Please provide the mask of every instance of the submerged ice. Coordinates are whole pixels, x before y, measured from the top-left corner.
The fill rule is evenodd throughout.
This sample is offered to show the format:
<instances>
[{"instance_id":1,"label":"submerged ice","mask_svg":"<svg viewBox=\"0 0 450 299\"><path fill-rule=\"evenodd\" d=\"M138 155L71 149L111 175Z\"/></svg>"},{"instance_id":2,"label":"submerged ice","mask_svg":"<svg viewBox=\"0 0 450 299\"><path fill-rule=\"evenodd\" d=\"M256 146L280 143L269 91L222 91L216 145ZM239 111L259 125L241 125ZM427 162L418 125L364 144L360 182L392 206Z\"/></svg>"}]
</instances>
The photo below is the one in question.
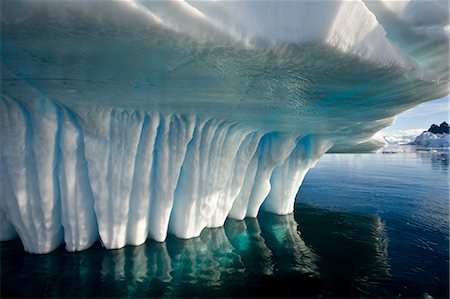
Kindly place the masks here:
<instances>
[{"instance_id":1,"label":"submerged ice","mask_svg":"<svg viewBox=\"0 0 450 299\"><path fill-rule=\"evenodd\" d=\"M127 244L140 245L148 238L163 242L169 233L182 238L198 237L205 227L221 227L227 218L256 217L260 208L280 215L293 212L295 196L307 172L326 151L373 150L383 145L375 133L390 124L397 114L419 103L448 94L448 3L437 1L418 2L354 1L242 2L140 1L2 1L1 17L0 184L0 238L5 241L18 235L28 252L47 253L64 243L68 251L84 250L99 239L106 248L120 248Z\"/></svg>"}]
</instances>

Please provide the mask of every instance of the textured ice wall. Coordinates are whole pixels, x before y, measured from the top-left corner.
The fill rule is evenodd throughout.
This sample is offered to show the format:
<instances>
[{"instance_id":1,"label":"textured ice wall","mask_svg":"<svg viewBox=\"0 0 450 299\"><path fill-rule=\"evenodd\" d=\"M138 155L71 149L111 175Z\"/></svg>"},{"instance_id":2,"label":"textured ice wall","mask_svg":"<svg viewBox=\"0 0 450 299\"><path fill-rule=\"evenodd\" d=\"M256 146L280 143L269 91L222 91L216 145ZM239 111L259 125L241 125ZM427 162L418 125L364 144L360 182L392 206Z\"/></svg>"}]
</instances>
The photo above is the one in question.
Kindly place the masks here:
<instances>
[{"instance_id":1,"label":"textured ice wall","mask_svg":"<svg viewBox=\"0 0 450 299\"><path fill-rule=\"evenodd\" d=\"M44 99L26 103L4 97L1 101L0 110L2 138L2 212L6 211L5 224L12 223L21 238L27 251L43 253L53 249L64 241L68 250L81 250L90 246L99 237L106 248L120 248L127 244L140 245L149 237L158 241L165 241L168 231L179 237L186 238L198 236L204 227L221 227L228 216L238 219L255 216L266 198L264 209L280 214L292 213L294 206L294 198L306 172L331 145L317 136L297 136L285 133L263 132L232 122L175 114L151 113L135 110L97 108L95 114L99 117L95 132L87 131L77 116L66 108Z\"/></svg>"},{"instance_id":2,"label":"textured ice wall","mask_svg":"<svg viewBox=\"0 0 450 299\"><path fill-rule=\"evenodd\" d=\"M373 135L391 123L397 114L419 103L448 95L448 9L448 2L427 1L426 10L415 1L396 5L381 1L262 1L193 2L183 1L7 1L1 1L0 181L0 240L6 240L19 235L27 252L46 253L64 243L69 251L83 250L99 239L108 248L142 244L148 238L163 242L169 232L183 239L198 236L203 228L222 226L226 218L256 217L260 208L279 214L292 213L296 193L306 173L326 151L372 150L384 144Z\"/></svg>"}]
</instances>

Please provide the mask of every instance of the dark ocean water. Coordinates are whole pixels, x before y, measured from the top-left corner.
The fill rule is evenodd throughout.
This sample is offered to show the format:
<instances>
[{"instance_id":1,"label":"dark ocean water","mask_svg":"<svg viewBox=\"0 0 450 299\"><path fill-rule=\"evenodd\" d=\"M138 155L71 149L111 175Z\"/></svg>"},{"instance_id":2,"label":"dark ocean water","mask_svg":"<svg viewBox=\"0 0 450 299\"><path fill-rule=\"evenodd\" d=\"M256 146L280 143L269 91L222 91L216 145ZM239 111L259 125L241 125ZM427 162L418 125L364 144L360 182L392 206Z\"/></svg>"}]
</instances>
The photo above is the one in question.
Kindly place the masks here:
<instances>
[{"instance_id":1,"label":"dark ocean water","mask_svg":"<svg viewBox=\"0 0 450 299\"><path fill-rule=\"evenodd\" d=\"M281 216L261 212L258 218L241 221L228 220L223 228L204 230L200 238L181 240L171 236L163 244L150 241L139 247L128 246L118 250L104 250L99 243L84 252L68 253L62 248L45 255L24 254L20 240L1 242L1 297L192 297L435 297L449 297L449 157L448 152L416 152L391 154L327 155L308 174L299 192L294 214Z\"/></svg>"}]
</instances>

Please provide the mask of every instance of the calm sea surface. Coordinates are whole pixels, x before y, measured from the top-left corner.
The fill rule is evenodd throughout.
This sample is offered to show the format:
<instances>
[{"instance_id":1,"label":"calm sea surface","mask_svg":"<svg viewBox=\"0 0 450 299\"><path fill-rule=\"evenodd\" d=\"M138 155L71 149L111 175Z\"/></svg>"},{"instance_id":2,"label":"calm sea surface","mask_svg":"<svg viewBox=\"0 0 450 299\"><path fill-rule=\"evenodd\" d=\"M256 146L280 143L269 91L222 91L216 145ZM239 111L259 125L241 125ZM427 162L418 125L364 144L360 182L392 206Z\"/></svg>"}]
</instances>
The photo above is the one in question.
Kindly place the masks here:
<instances>
[{"instance_id":1,"label":"calm sea surface","mask_svg":"<svg viewBox=\"0 0 450 299\"><path fill-rule=\"evenodd\" d=\"M83 252L68 253L62 248L45 255L24 254L20 241L16 240L1 243L1 297L21 296L28 297L276 297L449 297L449 152L409 152L411 153L326 155L308 174L300 190L294 214L285 217L262 212L258 218L241 221L228 220L223 228L205 230L199 238L183 241L170 236L164 244L150 241L139 247L128 246L119 250L105 250L98 244Z\"/></svg>"}]
</instances>

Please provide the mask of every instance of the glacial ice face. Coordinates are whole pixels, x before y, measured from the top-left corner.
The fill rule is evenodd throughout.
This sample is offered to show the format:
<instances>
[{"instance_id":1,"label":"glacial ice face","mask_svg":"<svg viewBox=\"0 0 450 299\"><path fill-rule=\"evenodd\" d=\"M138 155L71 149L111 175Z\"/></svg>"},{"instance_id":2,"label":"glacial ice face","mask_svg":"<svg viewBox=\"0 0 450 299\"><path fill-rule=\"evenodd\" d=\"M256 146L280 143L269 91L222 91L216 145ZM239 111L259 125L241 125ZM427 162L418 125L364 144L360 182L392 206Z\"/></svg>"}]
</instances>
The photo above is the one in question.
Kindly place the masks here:
<instances>
[{"instance_id":1,"label":"glacial ice face","mask_svg":"<svg viewBox=\"0 0 450 299\"><path fill-rule=\"evenodd\" d=\"M19 235L27 252L46 253L64 243L69 251L83 250L99 239L107 249L142 244L148 238L163 242L169 232L183 239L198 236L203 228L222 226L226 218L256 217L260 208L279 214L292 213L296 193L307 172L326 151L372 150L383 145L374 134L391 123L397 114L419 103L448 94L448 15L448 2L432 1L424 14L418 14L416 1L396 6L387 2L337 1L238 2L136 1L17 1L1 2L0 199L1 241Z\"/></svg>"},{"instance_id":2,"label":"glacial ice face","mask_svg":"<svg viewBox=\"0 0 450 299\"><path fill-rule=\"evenodd\" d=\"M233 122L176 114L148 113L115 108L95 111L102 119L97 125L95 135L82 128L72 111L45 100L36 107L35 101L27 105L4 97L1 110L3 141L2 160L5 164L1 189L12 195L2 198L6 204L4 208L22 239L26 250L33 252L47 252L62 242L63 235L68 250L80 250L90 246L99 236L106 248L119 248L127 244L140 245L149 237L158 241L165 241L167 230L179 237L188 238L199 235L204 227L221 227L229 213L232 218L242 219L247 216L255 217L266 196L267 210L285 214L292 212L295 195L306 171L321 153L329 149L329 143L312 136L299 137L277 133L262 133ZM32 115L40 117L31 120Z\"/></svg>"}]
</instances>

